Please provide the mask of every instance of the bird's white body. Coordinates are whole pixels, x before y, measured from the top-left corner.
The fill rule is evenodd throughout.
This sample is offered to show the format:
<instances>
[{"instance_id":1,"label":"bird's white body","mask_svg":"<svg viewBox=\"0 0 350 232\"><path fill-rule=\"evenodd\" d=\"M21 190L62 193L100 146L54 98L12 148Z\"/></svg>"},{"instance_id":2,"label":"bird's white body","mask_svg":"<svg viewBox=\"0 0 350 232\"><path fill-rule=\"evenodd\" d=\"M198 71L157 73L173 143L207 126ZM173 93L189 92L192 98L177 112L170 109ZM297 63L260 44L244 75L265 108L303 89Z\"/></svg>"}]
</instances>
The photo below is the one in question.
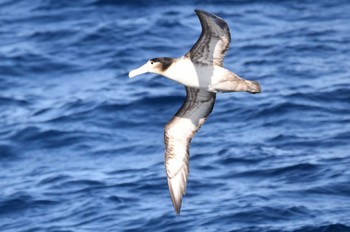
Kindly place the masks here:
<instances>
[{"instance_id":1,"label":"bird's white body","mask_svg":"<svg viewBox=\"0 0 350 232\"><path fill-rule=\"evenodd\" d=\"M212 87L218 84L226 81L241 80L241 78L235 74L224 68L216 65L202 65L194 64L191 60L185 57L180 57L182 58L175 59L174 63L164 72L161 74L169 79L177 82L185 86L203 89L210 91L212 91Z\"/></svg>"}]
</instances>

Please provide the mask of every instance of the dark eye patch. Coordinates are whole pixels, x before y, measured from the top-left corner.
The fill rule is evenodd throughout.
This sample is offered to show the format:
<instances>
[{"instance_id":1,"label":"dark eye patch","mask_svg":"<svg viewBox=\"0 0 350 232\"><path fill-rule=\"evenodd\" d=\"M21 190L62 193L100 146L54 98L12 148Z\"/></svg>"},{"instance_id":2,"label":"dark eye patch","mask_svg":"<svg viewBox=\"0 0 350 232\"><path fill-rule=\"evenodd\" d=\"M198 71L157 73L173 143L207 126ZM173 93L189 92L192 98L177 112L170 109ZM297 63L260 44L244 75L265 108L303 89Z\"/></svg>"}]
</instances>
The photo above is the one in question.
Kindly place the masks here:
<instances>
[{"instance_id":1,"label":"dark eye patch","mask_svg":"<svg viewBox=\"0 0 350 232\"><path fill-rule=\"evenodd\" d=\"M160 59L161 58L154 58L149 61L153 62L161 62Z\"/></svg>"},{"instance_id":2,"label":"dark eye patch","mask_svg":"<svg viewBox=\"0 0 350 232\"><path fill-rule=\"evenodd\" d=\"M161 70L164 71L169 68L172 63L173 63L173 59L171 58L165 57L162 57L158 58L154 58L150 60L152 65L152 61L154 63L158 62L161 63Z\"/></svg>"}]
</instances>

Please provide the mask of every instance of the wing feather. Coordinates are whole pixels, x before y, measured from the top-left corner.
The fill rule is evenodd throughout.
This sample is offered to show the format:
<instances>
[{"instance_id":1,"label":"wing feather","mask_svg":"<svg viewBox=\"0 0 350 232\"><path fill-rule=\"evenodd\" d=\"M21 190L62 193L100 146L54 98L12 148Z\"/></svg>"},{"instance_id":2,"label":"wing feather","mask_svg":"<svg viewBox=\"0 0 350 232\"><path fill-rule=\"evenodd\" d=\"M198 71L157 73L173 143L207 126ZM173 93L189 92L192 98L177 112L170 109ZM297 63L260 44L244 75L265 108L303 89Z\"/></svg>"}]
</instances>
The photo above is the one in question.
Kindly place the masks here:
<instances>
[{"instance_id":1,"label":"wing feather","mask_svg":"<svg viewBox=\"0 0 350 232\"><path fill-rule=\"evenodd\" d=\"M214 105L216 94L207 91L185 86L187 94L186 99L182 106L172 119L167 124L164 129L165 155L165 166L167 177L169 190L173 205L176 212L178 215L180 212L183 194L185 194L189 171L189 146L192 138L205 121L212 110Z\"/></svg>"},{"instance_id":2,"label":"wing feather","mask_svg":"<svg viewBox=\"0 0 350 232\"><path fill-rule=\"evenodd\" d=\"M195 44L191 49L185 56L189 57L193 62L205 64L212 64L220 66L223 66L223 60L226 53L229 47L231 39L230 32L227 24L224 20L217 16L202 10L196 9L195 11L200 21L202 29L201 35Z\"/></svg>"}]
</instances>

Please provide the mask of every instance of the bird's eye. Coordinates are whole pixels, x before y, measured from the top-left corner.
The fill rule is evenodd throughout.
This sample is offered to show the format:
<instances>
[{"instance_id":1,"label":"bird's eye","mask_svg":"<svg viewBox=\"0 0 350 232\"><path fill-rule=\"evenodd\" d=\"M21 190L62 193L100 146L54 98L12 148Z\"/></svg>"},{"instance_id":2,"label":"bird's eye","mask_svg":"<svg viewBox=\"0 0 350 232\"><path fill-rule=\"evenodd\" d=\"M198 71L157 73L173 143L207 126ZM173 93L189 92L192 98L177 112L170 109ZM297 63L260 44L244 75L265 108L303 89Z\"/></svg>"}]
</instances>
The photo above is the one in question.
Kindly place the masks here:
<instances>
[{"instance_id":1,"label":"bird's eye","mask_svg":"<svg viewBox=\"0 0 350 232\"><path fill-rule=\"evenodd\" d=\"M151 62L152 66L154 62L152 60Z\"/></svg>"}]
</instances>

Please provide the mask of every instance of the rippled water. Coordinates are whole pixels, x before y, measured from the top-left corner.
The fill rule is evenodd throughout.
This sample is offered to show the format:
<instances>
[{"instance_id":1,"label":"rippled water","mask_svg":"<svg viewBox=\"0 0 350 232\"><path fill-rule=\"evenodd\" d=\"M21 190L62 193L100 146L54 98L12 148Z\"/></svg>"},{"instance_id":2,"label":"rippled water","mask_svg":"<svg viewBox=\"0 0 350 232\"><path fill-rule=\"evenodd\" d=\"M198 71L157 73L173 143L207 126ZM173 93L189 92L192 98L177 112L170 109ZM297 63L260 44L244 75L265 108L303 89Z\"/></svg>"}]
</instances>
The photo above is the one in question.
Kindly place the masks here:
<instances>
[{"instance_id":1,"label":"rippled water","mask_svg":"<svg viewBox=\"0 0 350 232\"><path fill-rule=\"evenodd\" d=\"M350 23L350 3L345 0L325 1L197 1L190 3L171 1L134 1L130 3L108 0L64 1L42 0L0 0L0 231L148 231L254 231L337 232L350 231ZM159 56L180 57L189 50L200 34L200 24L194 12L195 7L215 13L227 21L231 29L232 43L224 65L245 78L260 81L263 90L262 94L230 93L218 95L213 113L192 141L189 182L180 217L175 215L168 192L163 161L163 127L181 105L185 94L183 87L161 77L149 74L128 80L128 71L144 63L147 59Z\"/></svg>"}]
</instances>

